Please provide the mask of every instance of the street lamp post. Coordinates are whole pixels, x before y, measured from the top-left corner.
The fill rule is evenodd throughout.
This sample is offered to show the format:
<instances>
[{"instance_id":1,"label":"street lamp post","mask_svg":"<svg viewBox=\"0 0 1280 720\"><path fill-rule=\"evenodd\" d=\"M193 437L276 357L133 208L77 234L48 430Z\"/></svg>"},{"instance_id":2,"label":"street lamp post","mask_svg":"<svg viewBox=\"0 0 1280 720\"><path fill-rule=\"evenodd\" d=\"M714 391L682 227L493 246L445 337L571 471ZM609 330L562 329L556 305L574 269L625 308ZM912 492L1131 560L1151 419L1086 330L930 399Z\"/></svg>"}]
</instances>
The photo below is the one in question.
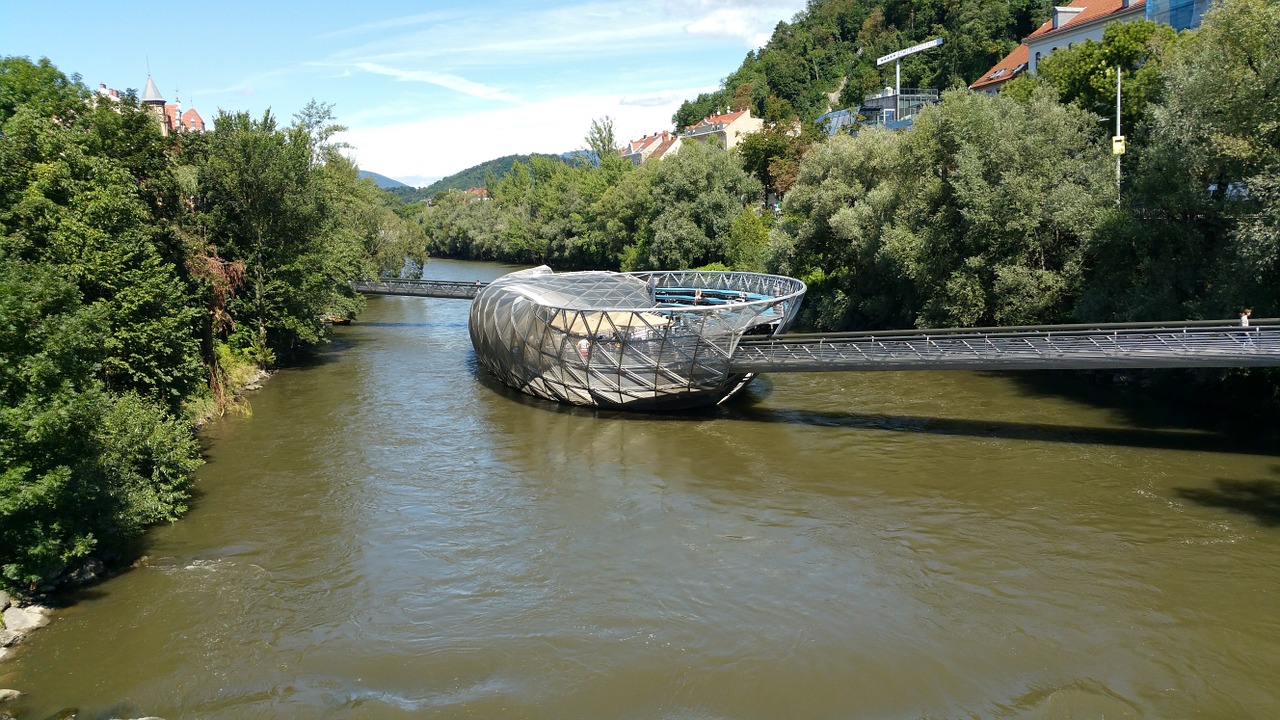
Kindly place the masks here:
<instances>
[{"instance_id":1,"label":"street lamp post","mask_svg":"<svg viewBox=\"0 0 1280 720\"><path fill-rule=\"evenodd\" d=\"M1116 159L1117 205L1118 210L1121 206L1121 157L1126 152L1125 139L1121 131L1121 67L1116 66L1116 127L1113 139L1113 153Z\"/></svg>"}]
</instances>

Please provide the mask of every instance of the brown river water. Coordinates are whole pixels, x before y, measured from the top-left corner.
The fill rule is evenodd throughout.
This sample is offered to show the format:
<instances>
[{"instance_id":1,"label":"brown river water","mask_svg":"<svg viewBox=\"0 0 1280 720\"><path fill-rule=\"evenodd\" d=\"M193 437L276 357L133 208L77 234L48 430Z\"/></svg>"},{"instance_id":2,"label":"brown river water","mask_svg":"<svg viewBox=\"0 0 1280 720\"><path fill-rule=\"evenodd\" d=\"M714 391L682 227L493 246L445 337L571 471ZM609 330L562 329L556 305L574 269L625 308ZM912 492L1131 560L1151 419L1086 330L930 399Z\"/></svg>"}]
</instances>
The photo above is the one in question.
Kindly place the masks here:
<instances>
[{"instance_id":1,"label":"brown river water","mask_svg":"<svg viewBox=\"0 0 1280 720\"><path fill-rule=\"evenodd\" d=\"M86 718L814 718L1269 718L1280 714L1280 446L1258 438L1184 428L1167 416L1086 404L1010 376L961 372L776 375L759 379L740 403L692 415L628 415L559 407L496 387L477 369L467 332L466 301L374 297L363 316L307 366L280 371L252 399L253 416L222 418L203 433L209 452L188 517L149 534L140 567L89 589L0 669L0 685L26 693L8 712L42 720L73 708ZM432 260L428 277L487 280L505 271L498 266Z\"/></svg>"}]
</instances>

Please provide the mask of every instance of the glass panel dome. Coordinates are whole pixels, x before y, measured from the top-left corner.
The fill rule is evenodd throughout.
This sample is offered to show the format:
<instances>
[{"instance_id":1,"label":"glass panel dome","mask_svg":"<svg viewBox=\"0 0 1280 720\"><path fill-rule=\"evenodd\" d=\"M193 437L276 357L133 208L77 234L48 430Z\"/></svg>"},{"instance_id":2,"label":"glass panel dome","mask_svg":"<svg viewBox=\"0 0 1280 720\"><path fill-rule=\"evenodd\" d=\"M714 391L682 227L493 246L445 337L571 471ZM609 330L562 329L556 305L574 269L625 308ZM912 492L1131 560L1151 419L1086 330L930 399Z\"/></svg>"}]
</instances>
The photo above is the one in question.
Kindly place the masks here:
<instances>
[{"instance_id":1,"label":"glass panel dome","mask_svg":"<svg viewBox=\"0 0 1280 720\"><path fill-rule=\"evenodd\" d=\"M752 376L729 372L729 360L743 335L768 337L785 331L793 321L806 287L794 278L754 273L695 271L630 273L590 272L556 273L544 266L505 275L479 290L471 307L470 334L480 363L505 383L529 394L569 404L646 409L686 407L719 403L745 386Z\"/></svg>"}]
</instances>

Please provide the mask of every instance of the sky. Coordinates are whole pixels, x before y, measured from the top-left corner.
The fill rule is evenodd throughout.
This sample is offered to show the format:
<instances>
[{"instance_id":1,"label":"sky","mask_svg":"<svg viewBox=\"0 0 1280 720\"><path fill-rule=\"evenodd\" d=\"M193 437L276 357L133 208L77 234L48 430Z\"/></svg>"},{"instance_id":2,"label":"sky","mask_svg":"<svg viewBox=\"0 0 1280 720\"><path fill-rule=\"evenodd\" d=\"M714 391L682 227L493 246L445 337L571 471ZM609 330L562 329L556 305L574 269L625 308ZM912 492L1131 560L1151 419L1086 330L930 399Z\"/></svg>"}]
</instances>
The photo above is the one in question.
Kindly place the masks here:
<instances>
[{"instance_id":1,"label":"sky","mask_svg":"<svg viewBox=\"0 0 1280 720\"><path fill-rule=\"evenodd\" d=\"M271 1L206 3L0 0L0 56L46 57L65 74L79 73L86 86L142 90L149 72L165 100L195 108L210 125L220 109L259 117L268 109L284 125L312 99L331 104L337 121L350 129L340 137L360 167L418 187L503 154L557 153L583 149L592 119L612 118L619 143L671 128L671 117L683 101L718 88L722 79L737 69L748 52L764 45L778 21L789 21L804 8L804 0L654 0L649 2L492 0L472 2L405 1L280 3Z\"/></svg>"}]
</instances>

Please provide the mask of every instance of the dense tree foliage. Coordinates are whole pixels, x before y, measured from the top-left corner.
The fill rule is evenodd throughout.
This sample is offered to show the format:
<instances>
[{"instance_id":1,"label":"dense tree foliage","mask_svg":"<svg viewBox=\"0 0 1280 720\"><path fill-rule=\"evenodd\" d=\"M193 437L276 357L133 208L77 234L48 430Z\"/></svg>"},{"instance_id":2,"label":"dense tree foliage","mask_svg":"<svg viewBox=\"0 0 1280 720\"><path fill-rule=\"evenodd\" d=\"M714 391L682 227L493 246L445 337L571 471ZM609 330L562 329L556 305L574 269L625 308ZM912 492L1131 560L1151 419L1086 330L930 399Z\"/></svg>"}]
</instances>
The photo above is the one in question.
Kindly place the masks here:
<instances>
[{"instance_id":1,"label":"dense tree foliage","mask_svg":"<svg viewBox=\"0 0 1280 720\"><path fill-rule=\"evenodd\" d=\"M90 553L110 553L157 521L175 519L185 508L191 473L200 462L191 424L195 407L227 400L226 363L269 362L325 340L325 317L352 314L360 307L348 281L422 259L422 237L332 144L327 106L312 104L288 128L278 128L270 114L259 120L224 113L212 133L162 135L155 117L130 96L115 100L93 94L48 62L4 57L0 66L0 586L21 589L56 575Z\"/></svg>"},{"instance_id":2,"label":"dense tree foliage","mask_svg":"<svg viewBox=\"0 0 1280 720\"><path fill-rule=\"evenodd\" d=\"M527 165L518 162L504 175L490 184L490 200L477 200L456 192L444 194L417 215L433 253L477 259L494 259L520 263L545 263L568 268L623 268L694 267L725 262L733 255L731 226L747 207L758 202L762 186L742 168L740 157L720 147L691 142L664 160L649 162L638 168L614 151L601 154L597 163L572 165L536 157ZM611 127L594 122L586 141L594 152L611 146Z\"/></svg>"},{"instance_id":3,"label":"dense tree foliage","mask_svg":"<svg viewBox=\"0 0 1280 720\"><path fill-rule=\"evenodd\" d=\"M1045 92L1027 104L955 90L920 115L909 133L868 130L854 136L840 136L809 153L786 200L773 251L773 265L812 283L809 322L828 328L1017 324L1067 320L1083 269L1083 246L1106 209L1105 195L1097 191L1109 181L1098 145L1092 138L1092 117L1057 103Z\"/></svg>"}]
</instances>

